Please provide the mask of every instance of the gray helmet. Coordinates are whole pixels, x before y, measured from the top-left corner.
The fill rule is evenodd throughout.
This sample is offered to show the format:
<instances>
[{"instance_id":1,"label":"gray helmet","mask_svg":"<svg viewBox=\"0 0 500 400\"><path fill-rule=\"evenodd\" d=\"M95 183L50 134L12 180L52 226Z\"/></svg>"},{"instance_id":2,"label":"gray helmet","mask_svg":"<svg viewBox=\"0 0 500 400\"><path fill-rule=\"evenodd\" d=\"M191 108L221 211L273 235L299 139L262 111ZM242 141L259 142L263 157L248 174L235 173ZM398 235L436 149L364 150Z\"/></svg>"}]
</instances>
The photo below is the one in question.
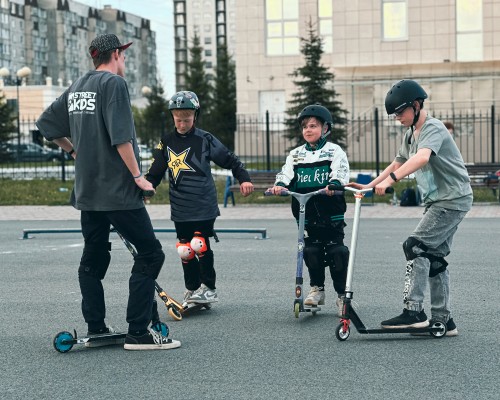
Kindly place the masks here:
<instances>
[{"instance_id":1,"label":"gray helmet","mask_svg":"<svg viewBox=\"0 0 500 400\"><path fill-rule=\"evenodd\" d=\"M168 108L169 110L182 109L190 109L195 110L195 119L196 119L201 109L199 101L197 96L194 92L188 91L180 91L172 96L169 102Z\"/></svg>"},{"instance_id":2,"label":"gray helmet","mask_svg":"<svg viewBox=\"0 0 500 400\"><path fill-rule=\"evenodd\" d=\"M326 123L328 126L328 130L321 135L324 137L331 133L333 122L332 116L328 109L318 104L309 105L304 108L300 113L297 119L300 126L304 118L310 117L314 117L320 120L324 124Z\"/></svg>"},{"instance_id":3,"label":"gray helmet","mask_svg":"<svg viewBox=\"0 0 500 400\"><path fill-rule=\"evenodd\" d=\"M426 99L427 95L421 86L416 82L412 80L401 80L392 87L386 95L385 104L386 111L388 115L400 112L406 108L413 105L413 102L418 99Z\"/></svg>"}]
</instances>

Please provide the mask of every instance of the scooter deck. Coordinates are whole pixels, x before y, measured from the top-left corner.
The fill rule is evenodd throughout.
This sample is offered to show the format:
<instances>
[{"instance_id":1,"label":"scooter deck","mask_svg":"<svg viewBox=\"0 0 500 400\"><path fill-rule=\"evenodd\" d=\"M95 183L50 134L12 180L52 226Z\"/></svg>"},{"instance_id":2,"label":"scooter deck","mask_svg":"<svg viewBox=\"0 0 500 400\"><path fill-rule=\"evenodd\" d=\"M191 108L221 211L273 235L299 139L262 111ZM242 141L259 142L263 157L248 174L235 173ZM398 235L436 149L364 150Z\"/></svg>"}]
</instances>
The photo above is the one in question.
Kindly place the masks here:
<instances>
[{"instance_id":1,"label":"scooter deck","mask_svg":"<svg viewBox=\"0 0 500 400\"><path fill-rule=\"evenodd\" d=\"M79 344L84 344L94 342L101 342L113 340L124 339L127 334L125 333L112 333L95 336L77 337L76 331L72 334L66 331L58 332L53 341L54 348L59 352L64 353L68 352L74 345Z\"/></svg>"},{"instance_id":2,"label":"scooter deck","mask_svg":"<svg viewBox=\"0 0 500 400\"><path fill-rule=\"evenodd\" d=\"M188 303L182 308L184 309L180 312L184 315L188 315L192 313L203 309L210 310L211 308L211 303Z\"/></svg>"}]
</instances>

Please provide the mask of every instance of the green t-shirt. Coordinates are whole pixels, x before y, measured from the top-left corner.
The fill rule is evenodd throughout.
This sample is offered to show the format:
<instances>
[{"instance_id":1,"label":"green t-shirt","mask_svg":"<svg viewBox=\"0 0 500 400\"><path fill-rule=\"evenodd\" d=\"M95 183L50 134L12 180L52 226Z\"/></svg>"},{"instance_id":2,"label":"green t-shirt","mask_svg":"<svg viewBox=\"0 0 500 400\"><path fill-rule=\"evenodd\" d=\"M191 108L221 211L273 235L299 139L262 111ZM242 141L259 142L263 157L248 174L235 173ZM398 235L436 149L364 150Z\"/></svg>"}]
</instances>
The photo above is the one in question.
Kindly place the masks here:
<instances>
[{"instance_id":1,"label":"green t-shirt","mask_svg":"<svg viewBox=\"0 0 500 400\"><path fill-rule=\"evenodd\" d=\"M428 163L414 173L418 184L423 192L423 202L427 205L433 204L441 207L455 210L468 211L472 205L473 195L469 177L460 152L452 136L441 121L428 115L417 138L412 137L411 128L405 133L403 142L396 157L397 162L404 163L420 149L425 148L433 150Z\"/></svg>"}]
</instances>

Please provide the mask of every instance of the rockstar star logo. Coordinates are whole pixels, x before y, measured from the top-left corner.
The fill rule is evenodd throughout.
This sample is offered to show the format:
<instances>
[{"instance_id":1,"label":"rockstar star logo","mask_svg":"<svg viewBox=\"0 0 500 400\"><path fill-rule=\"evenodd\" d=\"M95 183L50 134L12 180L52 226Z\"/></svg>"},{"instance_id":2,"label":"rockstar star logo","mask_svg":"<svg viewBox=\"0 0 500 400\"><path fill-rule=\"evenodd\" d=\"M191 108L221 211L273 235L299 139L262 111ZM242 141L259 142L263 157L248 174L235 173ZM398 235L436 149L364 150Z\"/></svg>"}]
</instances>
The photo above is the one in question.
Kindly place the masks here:
<instances>
[{"instance_id":1,"label":"rockstar star logo","mask_svg":"<svg viewBox=\"0 0 500 400\"><path fill-rule=\"evenodd\" d=\"M186 158L189 152L190 148L185 150L179 154L176 153L171 149L167 147L168 153L168 160L167 164L169 169L170 169L175 183L176 183L178 178L181 171L196 171L186 162Z\"/></svg>"}]
</instances>

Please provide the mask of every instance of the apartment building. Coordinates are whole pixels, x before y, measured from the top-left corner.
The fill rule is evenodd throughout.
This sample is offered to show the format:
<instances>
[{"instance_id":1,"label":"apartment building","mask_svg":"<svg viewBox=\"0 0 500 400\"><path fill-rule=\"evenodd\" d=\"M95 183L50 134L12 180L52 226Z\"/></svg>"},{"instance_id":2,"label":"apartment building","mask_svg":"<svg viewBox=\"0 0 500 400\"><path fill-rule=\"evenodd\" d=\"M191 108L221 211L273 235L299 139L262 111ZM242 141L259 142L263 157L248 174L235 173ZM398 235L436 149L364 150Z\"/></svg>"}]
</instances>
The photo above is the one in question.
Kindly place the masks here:
<instances>
[{"instance_id":1,"label":"apartment building","mask_svg":"<svg viewBox=\"0 0 500 400\"><path fill-rule=\"evenodd\" d=\"M100 10L71 0L0 0L0 68L5 67L10 71L10 77L4 77L5 85L16 85L16 71L25 66L31 68L31 74L26 80L29 85L45 85L49 79L56 87L65 87L90 69L94 68L87 48L96 36L103 33L114 33L124 42L133 41L134 45L127 50L127 80L132 99L141 97L141 87L157 85L156 39L155 32L150 30L150 20L106 6ZM9 97L11 91L6 89Z\"/></svg>"},{"instance_id":2,"label":"apartment building","mask_svg":"<svg viewBox=\"0 0 500 400\"><path fill-rule=\"evenodd\" d=\"M174 4L175 59L176 81L177 90L185 89L186 85L184 76L189 59L189 49L193 44L193 39L196 34L200 39L200 43L203 48L203 59L205 63L206 73L209 79L213 78L217 62L217 46L226 43L229 53L233 55L237 44L236 35L236 0L173 0Z\"/></svg>"},{"instance_id":3,"label":"apartment building","mask_svg":"<svg viewBox=\"0 0 500 400\"><path fill-rule=\"evenodd\" d=\"M362 114L376 106L383 110L385 95L392 84L403 78L418 79L429 95L429 103L434 109L444 111L479 110L489 107L500 99L500 2L496 0L354 0L262 0L258 1L239 1L235 4L237 100L239 114L260 114L268 110L275 113L282 113L295 88L289 73L305 63L300 52L301 38L306 38L309 20L323 39L324 49L322 64L335 73L335 88L350 116Z\"/></svg>"}]
</instances>

